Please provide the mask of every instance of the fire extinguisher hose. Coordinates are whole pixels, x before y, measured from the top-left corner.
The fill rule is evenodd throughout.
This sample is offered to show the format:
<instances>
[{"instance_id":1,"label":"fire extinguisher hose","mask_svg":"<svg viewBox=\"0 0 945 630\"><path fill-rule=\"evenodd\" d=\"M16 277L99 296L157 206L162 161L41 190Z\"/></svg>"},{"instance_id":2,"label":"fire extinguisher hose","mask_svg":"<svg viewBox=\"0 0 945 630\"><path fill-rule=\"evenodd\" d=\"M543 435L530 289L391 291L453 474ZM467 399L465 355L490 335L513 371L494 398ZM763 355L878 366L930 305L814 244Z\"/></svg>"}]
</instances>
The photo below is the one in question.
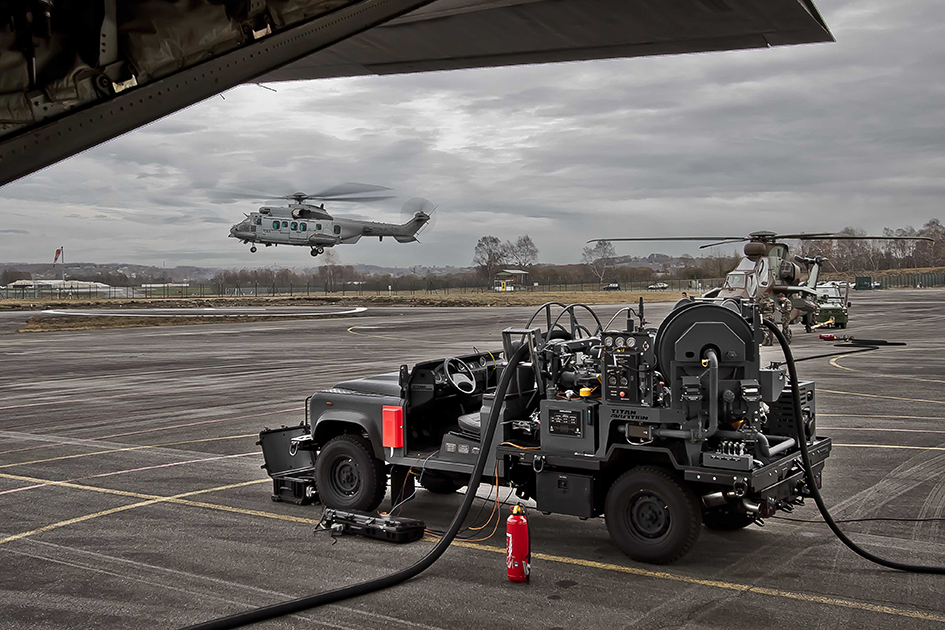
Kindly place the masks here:
<instances>
[{"instance_id":1,"label":"fire extinguisher hose","mask_svg":"<svg viewBox=\"0 0 945 630\"><path fill-rule=\"evenodd\" d=\"M397 585L415 577L433 565L448 548L460 529L472 506L498 424L498 419L509 384L519 365L528 353L528 344L522 344L511 356L497 387L492 408L482 435L482 446L470 479L463 502L455 514L445 534L429 552L413 565L389 575L356 584L254 609L189 626L182 630L225 630L263 621L364 595Z\"/></svg>"}]
</instances>

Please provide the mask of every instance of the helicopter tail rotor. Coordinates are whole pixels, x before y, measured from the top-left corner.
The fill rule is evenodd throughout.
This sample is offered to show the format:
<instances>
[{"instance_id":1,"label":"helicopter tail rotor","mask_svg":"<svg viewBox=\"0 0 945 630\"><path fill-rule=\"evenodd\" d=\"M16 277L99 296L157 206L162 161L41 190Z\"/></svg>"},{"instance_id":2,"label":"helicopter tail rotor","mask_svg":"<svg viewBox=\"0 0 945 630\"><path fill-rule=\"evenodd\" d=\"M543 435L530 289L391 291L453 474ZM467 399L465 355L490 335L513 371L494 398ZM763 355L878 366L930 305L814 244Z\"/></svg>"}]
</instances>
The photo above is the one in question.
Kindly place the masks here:
<instances>
[{"instance_id":1,"label":"helicopter tail rotor","mask_svg":"<svg viewBox=\"0 0 945 630\"><path fill-rule=\"evenodd\" d=\"M414 240L419 241L418 236L423 233L433 229L437 221L438 214L436 212L437 206L425 198L417 197L406 200L401 209L401 214L405 227L416 227L416 231L412 235Z\"/></svg>"}]
</instances>

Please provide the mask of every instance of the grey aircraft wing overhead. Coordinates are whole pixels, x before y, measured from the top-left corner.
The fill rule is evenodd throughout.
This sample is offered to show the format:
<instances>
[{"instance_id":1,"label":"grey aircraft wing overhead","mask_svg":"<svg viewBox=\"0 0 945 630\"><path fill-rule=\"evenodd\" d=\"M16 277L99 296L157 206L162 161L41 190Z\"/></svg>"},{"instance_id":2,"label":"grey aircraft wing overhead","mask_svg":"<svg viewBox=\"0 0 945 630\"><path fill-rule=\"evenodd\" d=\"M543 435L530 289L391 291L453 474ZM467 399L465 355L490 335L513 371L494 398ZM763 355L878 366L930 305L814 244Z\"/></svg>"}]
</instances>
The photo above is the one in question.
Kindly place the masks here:
<instances>
[{"instance_id":1,"label":"grey aircraft wing overhead","mask_svg":"<svg viewBox=\"0 0 945 630\"><path fill-rule=\"evenodd\" d=\"M0 186L242 83L426 71L738 49L830 41L834 40L811 0L192 0L186 2L98 0L71 2L52 0L0 1L0 172Z\"/></svg>"}]
</instances>

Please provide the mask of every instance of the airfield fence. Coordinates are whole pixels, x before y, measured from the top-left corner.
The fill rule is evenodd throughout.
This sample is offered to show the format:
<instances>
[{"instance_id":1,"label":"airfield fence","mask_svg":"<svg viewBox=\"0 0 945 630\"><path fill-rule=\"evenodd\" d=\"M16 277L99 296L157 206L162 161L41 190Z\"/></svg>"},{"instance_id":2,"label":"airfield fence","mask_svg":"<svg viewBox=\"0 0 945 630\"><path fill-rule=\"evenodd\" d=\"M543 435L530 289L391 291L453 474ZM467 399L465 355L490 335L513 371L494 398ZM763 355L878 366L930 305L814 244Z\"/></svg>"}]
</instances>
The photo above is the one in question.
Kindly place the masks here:
<instances>
[{"instance_id":1,"label":"airfield fence","mask_svg":"<svg viewBox=\"0 0 945 630\"><path fill-rule=\"evenodd\" d=\"M945 286L945 273L906 273L898 275L875 275L871 277L872 282L879 282L878 288L919 288L940 287Z\"/></svg>"},{"instance_id":2,"label":"airfield fence","mask_svg":"<svg viewBox=\"0 0 945 630\"><path fill-rule=\"evenodd\" d=\"M497 293L493 288L442 279L429 280L393 279L389 281L367 281L336 283L334 288L312 283L286 286L261 284L229 285L206 283L187 285L138 287L85 287L63 288L45 285L23 286L0 288L0 299L41 299L54 300L87 299L180 299L227 296L232 297L355 296L458 294L471 293ZM677 293L685 291L695 295L721 284L722 278L693 280L660 280L666 288L657 288L654 282L619 282L620 292L664 291ZM945 273L909 273L897 275L874 275L871 280L878 283L877 288L925 288L945 286ZM516 287L515 292L568 292L599 291L609 283L561 281L533 284L523 287Z\"/></svg>"},{"instance_id":3,"label":"airfield fence","mask_svg":"<svg viewBox=\"0 0 945 630\"><path fill-rule=\"evenodd\" d=\"M149 286L109 287L96 286L82 287L60 287L44 285L0 287L0 299L32 299L59 300L82 299L179 299L226 296L231 297L356 296L498 293L491 287L485 287L467 282L444 279L423 280L395 278L389 281L365 281L337 283L332 287L321 284L289 285L262 284L232 285L210 283ZM695 294L722 283L720 278L697 280L660 280L664 288L658 287L652 282L620 282L620 291L642 292L650 290L673 292L687 291ZM553 281L516 287L514 292L571 292L598 291L611 283Z\"/></svg>"}]
</instances>

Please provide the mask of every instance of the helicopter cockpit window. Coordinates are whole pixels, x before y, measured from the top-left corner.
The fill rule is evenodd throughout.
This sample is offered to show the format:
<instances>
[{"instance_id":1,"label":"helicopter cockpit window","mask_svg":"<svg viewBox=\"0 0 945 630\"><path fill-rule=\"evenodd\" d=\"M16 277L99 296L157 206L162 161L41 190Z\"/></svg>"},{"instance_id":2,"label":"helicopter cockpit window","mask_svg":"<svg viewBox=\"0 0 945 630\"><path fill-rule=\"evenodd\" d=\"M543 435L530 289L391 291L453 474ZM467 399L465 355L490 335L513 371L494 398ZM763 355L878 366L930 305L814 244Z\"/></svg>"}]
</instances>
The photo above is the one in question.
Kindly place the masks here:
<instances>
[{"instance_id":1,"label":"helicopter cockpit window","mask_svg":"<svg viewBox=\"0 0 945 630\"><path fill-rule=\"evenodd\" d=\"M273 229L277 230L279 229L280 225L279 221L273 221Z\"/></svg>"},{"instance_id":2,"label":"helicopter cockpit window","mask_svg":"<svg viewBox=\"0 0 945 630\"><path fill-rule=\"evenodd\" d=\"M769 260L763 256L759 262L757 271L759 283L762 287L767 287L770 282Z\"/></svg>"},{"instance_id":3,"label":"helicopter cockpit window","mask_svg":"<svg viewBox=\"0 0 945 630\"><path fill-rule=\"evenodd\" d=\"M339 225L335 225L334 224L333 229L334 234L340 234L341 232L341 226Z\"/></svg>"},{"instance_id":4,"label":"helicopter cockpit window","mask_svg":"<svg viewBox=\"0 0 945 630\"><path fill-rule=\"evenodd\" d=\"M292 231L296 231L298 228L298 223L294 222L292 222L290 226L290 228Z\"/></svg>"},{"instance_id":5,"label":"helicopter cockpit window","mask_svg":"<svg viewBox=\"0 0 945 630\"><path fill-rule=\"evenodd\" d=\"M305 223L300 223L299 226L300 231L304 232L307 231L307 224Z\"/></svg>"},{"instance_id":6,"label":"helicopter cockpit window","mask_svg":"<svg viewBox=\"0 0 945 630\"><path fill-rule=\"evenodd\" d=\"M254 221L255 225L261 225L262 221L261 222L261 217L255 217Z\"/></svg>"},{"instance_id":7,"label":"helicopter cockpit window","mask_svg":"<svg viewBox=\"0 0 945 630\"><path fill-rule=\"evenodd\" d=\"M746 290L750 298L754 298L756 294L758 286L758 281L756 277L752 274L745 275Z\"/></svg>"},{"instance_id":8,"label":"helicopter cockpit window","mask_svg":"<svg viewBox=\"0 0 945 630\"><path fill-rule=\"evenodd\" d=\"M739 273L731 273L727 276L724 284L725 288L738 289L746 289L746 280L747 274Z\"/></svg>"}]
</instances>

